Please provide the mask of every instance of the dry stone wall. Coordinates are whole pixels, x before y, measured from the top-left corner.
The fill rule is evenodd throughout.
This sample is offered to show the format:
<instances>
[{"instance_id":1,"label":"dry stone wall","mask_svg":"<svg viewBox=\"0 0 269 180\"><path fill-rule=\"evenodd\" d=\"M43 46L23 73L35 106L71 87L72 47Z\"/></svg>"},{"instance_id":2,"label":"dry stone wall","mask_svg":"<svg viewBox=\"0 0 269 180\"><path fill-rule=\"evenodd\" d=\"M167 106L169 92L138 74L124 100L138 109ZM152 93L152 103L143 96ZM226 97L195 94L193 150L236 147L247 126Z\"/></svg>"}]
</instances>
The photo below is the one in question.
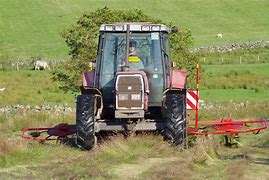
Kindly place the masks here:
<instances>
[{"instance_id":1,"label":"dry stone wall","mask_svg":"<svg viewBox=\"0 0 269 180\"><path fill-rule=\"evenodd\" d=\"M247 49L260 48L269 47L269 41L257 41L255 42L251 42L239 43L235 43L219 46L215 46L203 47L193 48L189 50L192 52L231 52L231 51Z\"/></svg>"},{"instance_id":2,"label":"dry stone wall","mask_svg":"<svg viewBox=\"0 0 269 180\"><path fill-rule=\"evenodd\" d=\"M0 113L7 113L17 111L25 111L42 112L46 111L47 112L74 112L75 110L75 108L69 107L65 105L50 105L46 104L40 105L27 105L17 104L15 105L8 105L0 107Z\"/></svg>"}]
</instances>

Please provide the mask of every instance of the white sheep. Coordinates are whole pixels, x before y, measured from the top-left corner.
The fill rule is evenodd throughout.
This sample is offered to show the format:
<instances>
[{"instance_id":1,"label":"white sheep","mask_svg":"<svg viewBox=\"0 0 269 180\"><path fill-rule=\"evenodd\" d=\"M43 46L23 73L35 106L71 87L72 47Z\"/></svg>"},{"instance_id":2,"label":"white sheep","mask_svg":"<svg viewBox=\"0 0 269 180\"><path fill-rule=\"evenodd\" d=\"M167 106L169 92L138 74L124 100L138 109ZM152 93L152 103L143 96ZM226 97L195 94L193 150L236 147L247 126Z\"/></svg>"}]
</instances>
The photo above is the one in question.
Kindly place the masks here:
<instances>
[{"instance_id":1,"label":"white sheep","mask_svg":"<svg viewBox=\"0 0 269 180\"><path fill-rule=\"evenodd\" d=\"M45 61L41 61L39 60L34 63L35 67L35 70L48 70L46 69L50 70L50 68L48 64L49 63Z\"/></svg>"},{"instance_id":2,"label":"white sheep","mask_svg":"<svg viewBox=\"0 0 269 180\"><path fill-rule=\"evenodd\" d=\"M0 88L0 92L2 92L7 88L4 87L2 88Z\"/></svg>"},{"instance_id":3,"label":"white sheep","mask_svg":"<svg viewBox=\"0 0 269 180\"><path fill-rule=\"evenodd\" d=\"M220 33L215 36L218 38L222 38L224 36Z\"/></svg>"}]
</instances>

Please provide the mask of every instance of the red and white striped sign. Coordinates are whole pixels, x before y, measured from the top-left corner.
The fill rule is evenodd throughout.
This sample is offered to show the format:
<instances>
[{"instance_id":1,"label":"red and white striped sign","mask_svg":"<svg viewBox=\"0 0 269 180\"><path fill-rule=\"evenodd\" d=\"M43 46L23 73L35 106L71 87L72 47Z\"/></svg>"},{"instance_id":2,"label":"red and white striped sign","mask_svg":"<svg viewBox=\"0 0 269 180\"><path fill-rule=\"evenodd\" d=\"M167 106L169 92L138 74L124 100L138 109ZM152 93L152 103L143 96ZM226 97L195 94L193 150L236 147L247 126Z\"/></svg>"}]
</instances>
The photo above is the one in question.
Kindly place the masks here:
<instances>
[{"instance_id":1,"label":"red and white striped sign","mask_svg":"<svg viewBox=\"0 0 269 180\"><path fill-rule=\"evenodd\" d=\"M195 110L196 108L196 104L198 104L197 102L199 99L199 93L198 95L197 91L193 91L189 90L188 92L187 90L187 97L186 101L187 109L190 110Z\"/></svg>"}]
</instances>

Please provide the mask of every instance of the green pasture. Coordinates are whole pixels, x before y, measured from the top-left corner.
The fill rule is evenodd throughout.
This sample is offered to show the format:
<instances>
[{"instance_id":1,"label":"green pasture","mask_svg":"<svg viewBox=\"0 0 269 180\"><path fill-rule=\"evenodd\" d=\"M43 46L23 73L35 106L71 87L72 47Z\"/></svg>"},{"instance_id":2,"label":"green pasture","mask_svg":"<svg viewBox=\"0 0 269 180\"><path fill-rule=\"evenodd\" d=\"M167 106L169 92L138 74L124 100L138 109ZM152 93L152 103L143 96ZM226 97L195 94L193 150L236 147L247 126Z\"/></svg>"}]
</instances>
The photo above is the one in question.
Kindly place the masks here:
<instances>
[{"instance_id":1,"label":"green pasture","mask_svg":"<svg viewBox=\"0 0 269 180\"><path fill-rule=\"evenodd\" d=\"M269 1L265 0L246 0L236 1L232 0L226 1L204 0L169 0L165 1L157 0L150 0L146 1L140 0L135 1L127 0L79 0L75 1L67 0L50 0L46 1L36 0L37 1L27 0L23 1L19 0L0 0L0 59L10 59L14 60L23 59L30 59L31 56L38 56L43 58L56 59L64 59L68 57L68 48L65 43L60 34L66 29L75 23L76 19L83 14L96 9L105 7L120 9L129 9L138 8L150 15L168 22L172 21L176 23L179 27L191 29L194 39L194 46L205 46L222 44L236 42L241 42L261 40L268 40L269 34L269 26L268 22L269 16L268 10L269 6ZM223 33L223 38L218 40L215 36L219 33Z\"/></svg>"},{"instance_id":2,"label":"green pasture","mask_svg":"<svg viewBox=\"0 0 269 180\"><path fill-rule=\"evenodd\" d=\"M225 65L204 65L202 66L205 72L200 81L200 95L201 99L209 101L227 101L234 100L243 101L252 100L256 100L260 101L265 100L269 101L269 64L227 64Z\"/></svg>"},{"instance_id":3,"label":"green pasture","mask_svg":"<svg viewBox=\"0 0 269 180\"><path fill-rule=\"evenodd\" d=\"M269 77L269 64L239 64L233 65L235 64L229 64L225 65L206 65L204 66L206 74L222 75L228 75L229 73L230 72L235 71L239 72L236 74L240 75L244 75L244 73L248 74L247 73L255 75L261 76L262 79L265 80Z\"/></svg>"},{"instance_id":4,"label":"green pasture","mask_svg":"<svg viewBox=\"0 0 269 180\"><path fill-rule=\"evenodd\" d=\"M201 70L205 71L200 78L200 98L203 100L213 102L220 102L233 100L238 101L269 101L269 63L264 63L262 64L235 64L213 65L202 65ZM33 105L42 104L66 104L69 106L75 106L75 94L65 93L58 88L58 83L51 81L51 71L42 71L22 70L18 71L14 70L0 70L0 88L6 87L5 91L0 92L0 105L19 104L29 104Z\"/></svg>"},{"instance_id":5,"label":"green pasture","mask_svg":"<svg viewBox=\"0 0 269 180\"><path fill-rule=\"evenodd\" d=\"M0 71L0 88L6 87L4 91L0 93L0 106L14 104L36 105L43 104L65 104L69 106L75 106L75 95L70 93L65 93L59 89L57 83L52 81L51 77L51 73L47 71L40 71L22 70L18 71L14 70L10 70L8 71Z\"/></svg>"},{"instance_id":6,"label":"green pasture","mask_svg":"<svg viewBox=\"0 0 269 180\"><path fill-rule=\"evenodd\" d=\"M260 101L265 100L269 101L269 94L268 89L260 92L255 91L257 90L247 89L207 89L205 90L200 90L200 97L202 100L211 101L209 102L222 101L234 101L232 100L239 101Z\"/></svg>"}]
</instances>

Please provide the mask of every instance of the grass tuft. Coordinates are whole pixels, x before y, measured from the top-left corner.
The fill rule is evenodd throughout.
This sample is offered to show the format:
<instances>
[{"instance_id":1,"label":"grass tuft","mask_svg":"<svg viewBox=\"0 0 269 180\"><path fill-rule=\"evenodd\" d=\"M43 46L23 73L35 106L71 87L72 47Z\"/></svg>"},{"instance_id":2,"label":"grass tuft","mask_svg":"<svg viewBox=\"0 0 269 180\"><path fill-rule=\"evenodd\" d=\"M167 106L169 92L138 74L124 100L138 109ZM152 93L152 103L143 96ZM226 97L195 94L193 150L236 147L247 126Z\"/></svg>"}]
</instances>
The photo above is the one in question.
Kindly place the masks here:
<instances>
[{"instance_id":1,"label":"grass tuft","mask_svg":"<svg viewBox=\"0 0 269 180\"><path fill-rule=\"evenodd\" d=\"M125 138L124 136L120 135L111 138L111 140L109 141L104 142L101 147L100 146L102 152L101 152L100 156L106 160L115 162L130 163L134 163L145 158L170 156L177 149L175 149L168 144L168 143L163 141L163 138L159 135L160 136L149 135L145 134L143 135L135 135Z\"/></svg>"},{"instance_id":2,"label":"grass tuft","mask_svg":"<svg viewBox=\"0 0 269 180\"><path fill-rule=\"evenodd\" d=\"M247 165L248 167L250 162L246 159L242 159L238 160L235 160L235 162L230 163L227 169L228 174L228 178L226 179L230 180L239 179L244 179L244 173L245 175L244 171L246 171L247 167Z\"/></svg>"},{"instance_id":3,"label":"grass tuft","mask_svg":"<svg viewBox=\"0 0 269 180\"><path fill-rule=\"evenodd\" d=\"M219 157L218 151L220 148L220 139L217 137L197 137L196 141L193 148L191 149L190 150L190 155L192 163L199 165L206 165L214 163L214 161L218 159Z\"/></svg>"}]
</instances>

